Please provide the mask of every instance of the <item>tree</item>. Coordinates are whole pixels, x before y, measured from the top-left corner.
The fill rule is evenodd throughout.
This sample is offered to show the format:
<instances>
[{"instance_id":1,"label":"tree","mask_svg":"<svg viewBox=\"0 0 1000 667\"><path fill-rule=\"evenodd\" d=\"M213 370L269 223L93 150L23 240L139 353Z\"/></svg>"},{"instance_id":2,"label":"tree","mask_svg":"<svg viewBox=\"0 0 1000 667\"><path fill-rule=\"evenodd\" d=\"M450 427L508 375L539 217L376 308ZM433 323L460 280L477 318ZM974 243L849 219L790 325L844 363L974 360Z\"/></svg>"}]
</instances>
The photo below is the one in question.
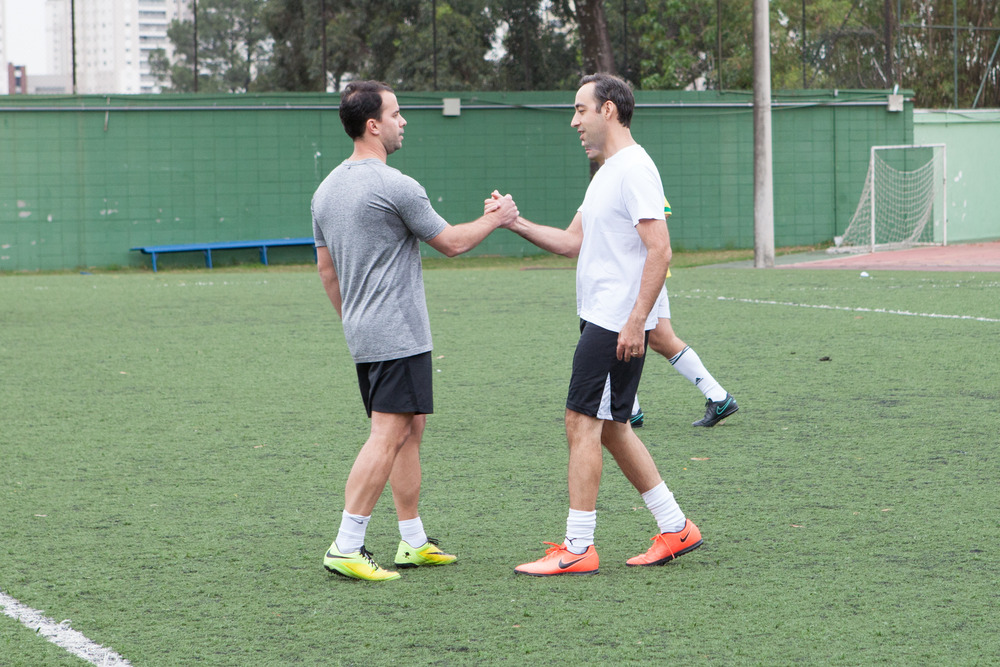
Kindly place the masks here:
<instances>
[{"instance_id":1,"label":"tree","mask_svg":"<svg viewBox=\"0 0 1000 667\"><path fill-rule=\"evenodd\" d=\"M323 69L322 37L325 28L327 51L325 60L332 86L338 90L346 77L380 79L401 90L428 89L481 89L490 86L493 68L486 58L496 24L482 0L302 0L270 0L268 23L275 38L275 49L273 81L284 90L300 86L315 90ZM325 3L326 17L320 16Z\"/></svg>"},{"instance_id":2,"label":"tree","mask_svg":"<svg viewBox=\"0 0 1000 667\"><path fill-rule=\"evenodd\" d=\"M753 65L751 22L752 0L727 0L719 4L714 0L648 0L646 11L636 22L642 36L639 41L642 68L641 85L646 88L673 88L749 90L753 85ZM851 8L858 0L810 0L806 17L807 23L802 22L801 0L771 0L771 67L773 88L781 89L823 86L815 81L831 55L831 41L824 42L816 37L827 27L852 17ZM810 84L803 85L803 72ZM839 87L852 87L840 82Z\"/></svg>"},{"instance_id":3,"label":"tree","mask_svg":"<svg viewBox=\"0 0 1000 667\"><path fill-rule=\"evenodd\" d=\"M575 88L580 71L574 12L567 2L552 3L544 10L537 0L495 0L491 9L502 25L504 54L497 60L496 87L503 90L535 90Z\"/></svg>"},{"instance_id":4,"label":"tree","mask_svg":"<svg viewBox=\"0 0 1000 667\"><path fill-rule=\"evenodd\" d=\"M326 4L320 0L284 0L269 2L264 17L265 24L273 39L271 66L268 73L268 84L271 89L282 91L293 91L326 90L322 67L323 63L321 54L323 25L322 12Z\"/></svg>"},{"instance_id":5,"label":"tree","mask_svg":"<svg viewBox=\"0 0 1000 667\"><path fill-rule=\"evenodd\" d=\"M199 90L224 91L269 90L326 90L328 82L337 90L346 78L380 78L400 90L573 89L580 75L596 71L619 72L640 89L752 89L751 0L199 0ZM913 88L918 106L951 106L956 96L960 106L971 106L981 86L980 106L1000 106L1000 58L989 64L1000 37L1000 2L987 0L770 0L772 88ZM150 57L153 71L176 91L193 90L193 25L175 22L168 31L178 54L172 63L160 52ZM958 11L958 31L951 27L953 2ZM958 82L955 88L956 45Z\"/></svg>"},{"instance_id":6,"label":"tree","mask_svg":"<svg viewBox=\"0 0 1000 667\"><path fill-rule=\"evenodd\" d=\"M990 59L1000 38L1000 5L993 0L956 0L958 30L949 29L954 19L952 0L905 0L900 17L898 79L904 87L914 88L919 106L932 107L952 107L957 97L959 107L971 107L981 86L982 94L977 105L993 107L1000 106L1000 61L995 60L989 69ZM955 66L958 70L957 91L955 85ZM956 38L958 56L955 60Z\"/></svg>"},{"instance_id":7,"label":"tree","mask_svg":"<svg viewBox=\"0 0 1000 667\"><path fill-rule=\"evenodd\" d=\"M771 28L772 84L775 89L806 88L888 89L896 85L914 90L916 105L930 107L971 106L981 86L980 106L1000 106L1000 60L989 63L1000 38L1000 3L990 0L814 0L804 4L799 0L771 0ZM748 0L727 0L721 3L723 14L718 18L714 0L646 0L647 10L640 20L642 63L642 87L720 87L748 90L752 85L751 70ZM723 54L720 62L714 41L721 23ZM953 11L957 9L958 29L953 28Z\"/></svg>"},{"instance_id":8,"label":"tree","mask_svg":"<svg viewBox=\"0 0 1000 667\"><path fill-rule=\"evenodd\" d=\"M716 22L715 0L648 0L646 10L636 21L636 30L642 35L638 44L641 58L638 84L643 88L660 89L704 87L713 80L718 88L718 64L715 58ZM735 4L746 10L745 17L749 17L749 1L738 0ZM741 38L738 43L748 43L749 40ZM745 30L749 35L749 19Z\"/></svg>"},{"instance_id":9,"label":"tree","mask_svg":"<svg viewBox=\"0 0 1000 667\"><path fill-rule=\"evenodd\" d=\"M266 0L199 0L197 7L197 32L198 92L248 92L257 89L255 77L267 71L270 39L263 20ZM194 36L195 26L192 20L183 21L173 20L167 33L175 49L175 60L171 63L163 50L158 50L150 55L151 70L161 83L170 82L163 88L169 92L195 92L193 65L195 58Z\"/></svg>"},{"instance_id":10,"label":"tree","mask_svg":"<svg viewBox=\"0 0 1000 667\"><path fill-rule=\"evenodd\" d=\"M484 5L480 0L438 0L431 2L426 0L418 4L420 9L414 22L399 26L394 60L386 67L385 79L401 90L474 90L488 88L492 80L493 68L486 59L496 22L486 13Z\"/></svg>"},{"instance_id":11,"label":"tree","mask_svg":"<svg viewBox=\"0 0 1000 667\"><path fill-rule=\"evenodd\" d=\"M605 0L575 0L575 5L581 48L581 52L584 69L588 72L598 72L613 73L617 72L604 8Z\"/></svg>"},{"instance_id":12,"label":"tree","mask_svg":"<svg viewBox=\"0 0 1000 667\"><path fill-rule=\"evenodd\" d=\"M787 63L777 87L819 88L878 89L892 88L894 80L891 64L892 49L887 47L885 28L887 20L891 22L892 17L885 14L886 0L825 0L806 7L805 17L802 13L802 6L787 5L788 25L781 28L789 38L789 50L801 54L800 76L795 77L795 63ZM804 30L796 27L790 31L791 26L805 26Z\"/></svg>"}]
</instances>

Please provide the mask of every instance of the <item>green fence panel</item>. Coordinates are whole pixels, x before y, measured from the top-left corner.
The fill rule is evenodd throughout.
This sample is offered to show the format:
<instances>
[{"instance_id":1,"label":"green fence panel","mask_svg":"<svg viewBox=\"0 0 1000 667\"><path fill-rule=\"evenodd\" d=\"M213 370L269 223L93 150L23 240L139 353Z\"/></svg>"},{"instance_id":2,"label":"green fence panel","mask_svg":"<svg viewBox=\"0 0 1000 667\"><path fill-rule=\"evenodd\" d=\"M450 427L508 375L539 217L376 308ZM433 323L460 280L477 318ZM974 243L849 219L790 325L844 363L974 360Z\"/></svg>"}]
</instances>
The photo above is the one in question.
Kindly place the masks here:
<instances>
[{"instance_id":1,"label":"green fence panel","mask_svg":"<svg viewBox=\"0 0 1000 667\"><path fill-rule=\"evenodd\" d=\"M318 94L11 97L0 103L0 272L149 264L149 258L129 249L141 245L310 236L309 202L318 183L352 151L337 114L338 96ZM493 189L513 193L524 216L543 224L566 226L583 198L591 169L572 127L572 92L398 94L407 124L403 149L389 157L389 163L422 182L437 210L453 224L480 216L483 200ZM753 245L753 131L751 94L639 91L632 133L658 164L674 214L669 224L676 249L747 248ZM901 113L887 110L885 91L807 91L775 95L773 118L775 241L780 246L826 242L846 227L861 192L871 144L912 143L913 113L909 102ZM475 254L532 255L539 250L509 232L499 231L474 250ZM443 98L460 98L460 115L443 115ZM165 264L202 262L194 255L163 260ZM216 265L247 257L246 253L212 258ZM311 252L303 248L300 259L311 259Z\"/></svg>"}]
</instances>

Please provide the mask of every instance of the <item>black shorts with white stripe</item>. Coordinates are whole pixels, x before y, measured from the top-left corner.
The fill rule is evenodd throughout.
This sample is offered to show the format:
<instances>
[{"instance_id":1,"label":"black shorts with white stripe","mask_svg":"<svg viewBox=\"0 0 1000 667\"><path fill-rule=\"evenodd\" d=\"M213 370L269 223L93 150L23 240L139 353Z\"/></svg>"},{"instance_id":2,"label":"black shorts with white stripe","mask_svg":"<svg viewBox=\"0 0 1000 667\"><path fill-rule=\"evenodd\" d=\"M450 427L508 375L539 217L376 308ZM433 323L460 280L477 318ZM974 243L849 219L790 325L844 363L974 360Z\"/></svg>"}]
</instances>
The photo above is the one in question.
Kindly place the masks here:
<instances>
[{"instance_id":1,"label":"black shorts with white stripe","mask_svg":"<svg viewBox=\"0 0 1000 667\"><path fill-rule=\"evenodd\" d=\"M634 358L627 362L617 359L618 332L607 330L592 323L581 320L581 336L576 349L566 406L570 410L600 419L628 423L630 418L635 396L641 377L645 356ZM649 331L645 335L645 342L648 346Z\"/></svg>"}]
</instances>

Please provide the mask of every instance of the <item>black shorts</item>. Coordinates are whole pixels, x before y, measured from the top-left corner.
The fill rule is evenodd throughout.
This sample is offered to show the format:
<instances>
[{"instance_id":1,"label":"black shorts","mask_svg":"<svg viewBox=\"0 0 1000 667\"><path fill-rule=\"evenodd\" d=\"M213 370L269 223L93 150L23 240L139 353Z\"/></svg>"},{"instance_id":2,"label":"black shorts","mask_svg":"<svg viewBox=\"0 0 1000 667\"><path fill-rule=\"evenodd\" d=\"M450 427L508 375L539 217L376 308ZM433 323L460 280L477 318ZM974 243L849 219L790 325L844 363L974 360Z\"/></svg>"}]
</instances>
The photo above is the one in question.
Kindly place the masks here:
<instances>
[{"instance_id":1,"label":"black shorts","mask_svg":"<svg viewBox=\"0 0 1000 667\"><path fill-rule=\"evenodd\" d=\"M371 417L372 412L429 414L433 412L432 367L431 351L414 356L398 359L356 364L359 386L367 414Z\"/></svg>"},{"instance_id":2,"label":"black shorts","mask_svg":"<svg viewBox=\"0 0 1000 667\"><path fill-rule=\"evenodd\" d=\"M636 393L641 377L645 355L626 362L617 359L616 353L619 334L581 320L581 336L576 349L566 406L570 410L600 419L625 423L629 422ZM644 335L647 346L649 332Z\"/></svg>"}]
</instances>

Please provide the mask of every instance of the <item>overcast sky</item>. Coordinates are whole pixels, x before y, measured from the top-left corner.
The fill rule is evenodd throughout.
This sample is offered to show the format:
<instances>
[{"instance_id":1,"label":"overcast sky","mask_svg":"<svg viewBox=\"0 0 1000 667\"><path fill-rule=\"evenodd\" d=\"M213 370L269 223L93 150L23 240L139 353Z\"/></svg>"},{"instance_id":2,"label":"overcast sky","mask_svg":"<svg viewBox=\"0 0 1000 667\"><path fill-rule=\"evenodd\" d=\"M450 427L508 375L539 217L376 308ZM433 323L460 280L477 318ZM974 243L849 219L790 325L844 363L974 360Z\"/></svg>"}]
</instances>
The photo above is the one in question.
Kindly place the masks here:
<instances>
[{"instance_id":1,"label":"overcast sky","mask_svg":"<svg viewBox=\"0 0 1000 667\"><path fill-rule=\"evenodd\" d=\"M14 64L27 66L29 74L50 74L45 45L44 0L5 0L5 9L6 59Z\"/></svg>"}]
</instances>

